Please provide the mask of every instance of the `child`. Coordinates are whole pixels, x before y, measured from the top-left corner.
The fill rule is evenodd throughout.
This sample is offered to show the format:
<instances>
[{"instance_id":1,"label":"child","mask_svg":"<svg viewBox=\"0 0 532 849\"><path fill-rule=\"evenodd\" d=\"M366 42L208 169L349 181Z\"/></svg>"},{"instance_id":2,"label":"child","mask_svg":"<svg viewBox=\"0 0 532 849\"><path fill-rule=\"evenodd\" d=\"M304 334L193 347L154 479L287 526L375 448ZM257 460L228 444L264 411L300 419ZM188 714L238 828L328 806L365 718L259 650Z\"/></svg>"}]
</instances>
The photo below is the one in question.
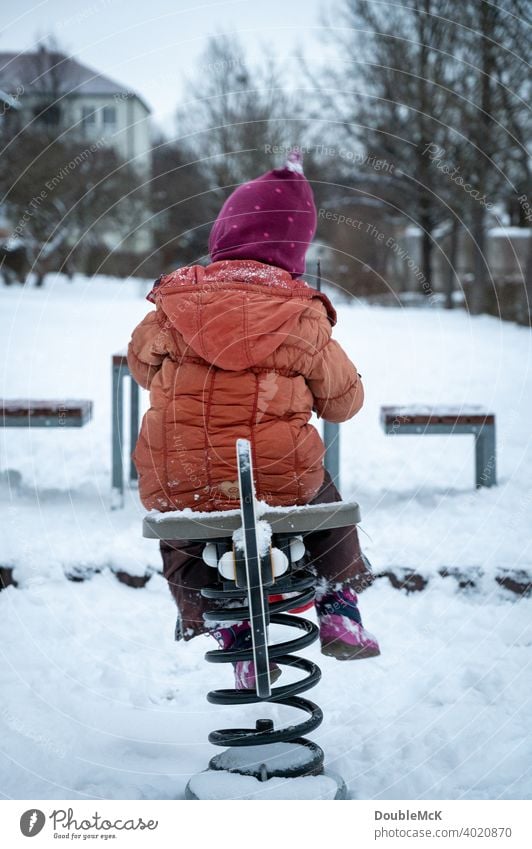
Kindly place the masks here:
<instances>
[{"instance_id":1,"label":"child","mask_svg":"<svg viewBox=\"0 0 532 849\"><path fill-rule=\"evenodd\" d=\"M360 376L338 343L330 337L337 316L329 300L301 279L305 266L305 256L316 229L317 215L311 188L304 175L300 155L293 151L284 166L238 187L224 203L209 237L210 266L188 266L158 279L148 299L157 306L134 330L128 351L128 363L135 380L150 391L151 405L144 418L134 457L139 476L140 496L145 508L166 511L187 508L207 511L239 508L235 447L237 437L251 440L258 498L276 506L335 502L342 499L323 466L324 446L316 429L308 423L313 410L328 421L342 422L357 414L364 401ZM323 653L344 660L379 655L377 640L363 628L355 594L372 584L373 576L359 545L356 526L307 534L305 541L311 567L319 579L315 600ZM160 541L165 575L179 611L177 638L189 639L207 631L201 614L217 604L200 596L200 588L213 582L213 570L202 562L203 544ZM226 650L250 646L251 637L249 621L210 632ZM255 688L255 671L252 661L234 663L237 689ZM272 663L272 679L281 671Z\"/></svg>"}]
</instances>

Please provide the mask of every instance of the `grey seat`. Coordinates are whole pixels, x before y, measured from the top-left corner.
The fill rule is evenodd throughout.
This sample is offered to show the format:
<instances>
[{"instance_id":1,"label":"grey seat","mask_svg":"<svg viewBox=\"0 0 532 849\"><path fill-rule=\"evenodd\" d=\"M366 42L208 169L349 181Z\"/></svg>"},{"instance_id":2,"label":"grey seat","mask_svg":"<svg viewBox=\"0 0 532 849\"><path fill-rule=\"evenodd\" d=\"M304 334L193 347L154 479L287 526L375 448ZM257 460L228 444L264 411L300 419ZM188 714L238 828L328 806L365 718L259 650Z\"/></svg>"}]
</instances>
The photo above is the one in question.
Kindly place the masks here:
<instances>
[{"instance_id":1,"label":"grey seat","mask_svg":"<svg viewBox=\"0 0 532 849\"><path fill-rule=\"evenodd\" d=\"M182 512L152 513L145 516L143 522L143 536L147 538L169 540L198 540L230 537L242 524L240 510L218 511L209 513L199 512L195 515L190 509L186 514ZM305 533L347 526L360 522L360 510L357 502L334 502L330 504L320 504L289 507L267 508L264 512L257 514L257 518L270 523L273 533Z\"/></svg>"}]
</instances>

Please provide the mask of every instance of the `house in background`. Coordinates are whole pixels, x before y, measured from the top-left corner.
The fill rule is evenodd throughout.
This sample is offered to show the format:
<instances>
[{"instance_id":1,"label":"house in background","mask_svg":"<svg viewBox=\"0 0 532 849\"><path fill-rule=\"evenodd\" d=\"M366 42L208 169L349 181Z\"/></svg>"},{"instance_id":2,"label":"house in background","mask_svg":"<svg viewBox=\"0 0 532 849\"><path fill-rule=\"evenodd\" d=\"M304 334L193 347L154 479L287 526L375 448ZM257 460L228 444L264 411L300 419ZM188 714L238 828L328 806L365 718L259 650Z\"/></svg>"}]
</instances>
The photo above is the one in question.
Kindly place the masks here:
<instances>
[{"instance_id":1,"label":"house in background","mask_svg":"<svg viewBox=\"0 0 532 849\"><path fill-rule=\"evenodd\" d=\"M112 147L123 160L135 168L148 185L151 174L151 145L150 108L139 94L60 51L41 47L34 51L22 52L0 52L0 88L17 106L16 118L24 127L44 125L75 136L88 144L98 142ZM148 224L127 239L128 249L141 252L151 248L151 232ZM148 199L145 218L149 219Z\"/></svg>"}]
</instances>

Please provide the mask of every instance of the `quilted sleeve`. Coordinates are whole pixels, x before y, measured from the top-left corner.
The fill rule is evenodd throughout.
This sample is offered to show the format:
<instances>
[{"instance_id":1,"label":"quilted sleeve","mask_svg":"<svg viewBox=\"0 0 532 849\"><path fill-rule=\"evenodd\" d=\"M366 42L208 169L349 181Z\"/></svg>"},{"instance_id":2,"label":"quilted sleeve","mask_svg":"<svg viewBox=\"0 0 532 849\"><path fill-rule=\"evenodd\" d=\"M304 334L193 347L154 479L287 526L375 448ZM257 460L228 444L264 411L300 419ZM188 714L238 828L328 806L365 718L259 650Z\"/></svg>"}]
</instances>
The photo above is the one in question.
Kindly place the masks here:
<instances>
[{"instance_id":1,"label":"quilted sleeve","mask_svg":"<svg viewBox=\"0 0 532 849\"><path fill-rule=\"evenodd\" d=\"M364 391L361 379L356 368L337 341L331 338L331 328L324 314L320 319L320 336L328 341L315 353L306 376L306 380L314 398L314 409L320 417L332 422L343 422L353 417L361 409L364 399Z\"/></svg>"},{"instance_id":2,"label":"quilted sleeve","mask_svg":"<svg viewBox=\"0 0 532 849\"><path fill-rule=\"evenodd\" d=\"M129 369L135 380L144 388L149 389L153 378L161 366L164 358L168 354L167 343L167 334L162 326L158 309L147 314L133 332L128 348L127 357Z\"/></svg>"}]
</instances>

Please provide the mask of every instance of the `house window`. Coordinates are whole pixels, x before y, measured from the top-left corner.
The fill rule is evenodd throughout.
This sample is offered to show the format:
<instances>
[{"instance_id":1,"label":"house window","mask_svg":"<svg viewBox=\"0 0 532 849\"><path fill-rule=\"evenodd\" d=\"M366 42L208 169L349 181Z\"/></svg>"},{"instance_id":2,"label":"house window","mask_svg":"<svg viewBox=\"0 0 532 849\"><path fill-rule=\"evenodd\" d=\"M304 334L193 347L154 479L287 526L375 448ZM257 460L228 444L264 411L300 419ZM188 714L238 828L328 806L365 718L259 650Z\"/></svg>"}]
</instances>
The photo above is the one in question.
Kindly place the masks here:
<instances>
[{"instance_id":1,"label":"house window","mask_svg":"<svg viewBox=\"0 0 532 849\"><path fill-rule=\"evenodd\" d=\"M95 125L96 121L96 115L95 111L93 107L82 107L82 126L85 130Z\"/></svg>"},{"instance_id":2,"label":"house window","mask_svg":"<svg viewBox=\"0 0 532 849\"><path fill-rule=\"evenodd\" d=\"M49 105L44 105L34 108L33 113L36 120L50 127L57 127L60 123L61 115L61 111L59 107L53 104Z\"/></svg>"},{"instance_id":3,"label":"house window","mask_svg":"<svg viewBox=\"0 0 532 849\"><path fill-rule=\"evenodd\" d=\"M112 126L116 124L116 108L113 106L108 106L103 108L103 122L106 127Z\"/></svg>"}]
</instances>

